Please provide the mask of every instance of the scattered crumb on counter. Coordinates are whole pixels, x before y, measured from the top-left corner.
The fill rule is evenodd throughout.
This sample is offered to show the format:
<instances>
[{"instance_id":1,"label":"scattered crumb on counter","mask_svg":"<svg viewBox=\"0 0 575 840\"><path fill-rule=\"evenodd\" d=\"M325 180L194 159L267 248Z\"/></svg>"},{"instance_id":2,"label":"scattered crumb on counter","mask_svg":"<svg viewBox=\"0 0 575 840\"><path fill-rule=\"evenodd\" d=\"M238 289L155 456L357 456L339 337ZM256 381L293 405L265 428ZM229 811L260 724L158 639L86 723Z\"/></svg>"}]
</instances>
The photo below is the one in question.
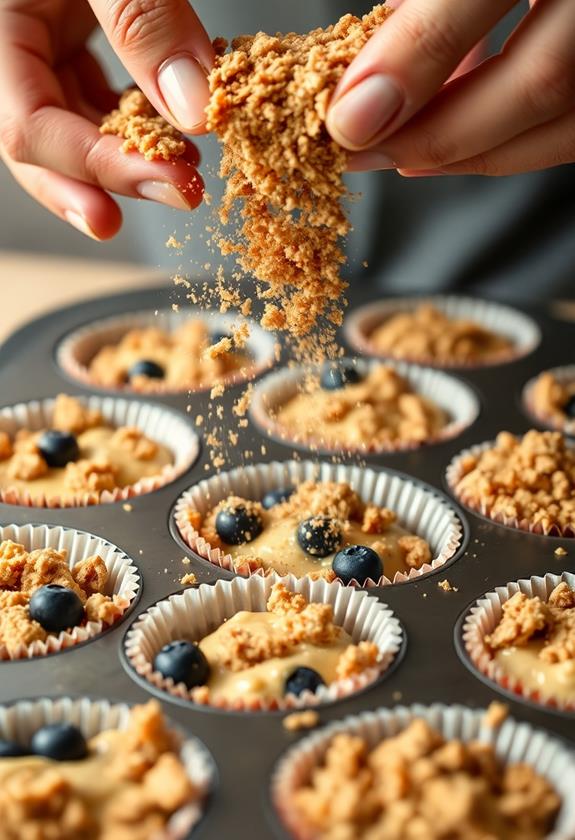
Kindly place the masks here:
<instances>
[{"instance_id":1,"label":"scattered crumb on counter","mask_svg":"<svg viewBox=\"0 0 575 840\"><path fill-rule=\"evenodd\" d=\"M180 584L186 586L190 586L194 585L198 583L196 575L193 573L185 573L180 580Z\"/></svg>"},{"instance_id":2,"label":"scattered crumb on counter","mask_svg":"<svg viewBox=\"0 0 575 840\"><path fill-rule=\"evenodd\" d=\"M398 690L397 690L392 693L392 698L394 702L400 702L403 696L402 692Z\"/></svg>"},{"instance_id":3,"label":"scattered crumb on counter","mask_svg":"<svg viewBox=\"0 0 575 840\"><path fill-rule=\"evenodd\" d=\"M437 586L445 592L457 592L458 588L453 586L447 578L443 580L438 582Z\"/></svg>"},{"instance_id":4,"label":"scattered crumb on counter","mask_svg":"<svg viewBox=\"0 0 575 840\"><path fill-rule=\"evenodd\" d=\"M287 731L296 732L301 730L314 728L319 724L320 720L318 712L314 710L309 709L299 712L295 712L286 716L283 720L283 726Z\"/></svg>"},{"instance_id":5,"label":"scattered crumb on counter","mask_svg":"<svg viewBox=\"0 0 575 840\"><path fill-rule=\"evenodd\" d=\"M509 712L509 708L507 704L499 701L492 701L488 707L482 720L483 725L487 726L488 728L495 729L499 728L508 716Z\"/></svg>"},{"instance_id":6,"label":"scattered crumb on counter","mask_svg":"<svg viewBox=\"0 0 575 840\"><path fill-rule=\"evenodd\" d=\"M183 565L189 565L191 562L190 558L187 557L183 557L181 561Z\"/></svg>"},{"instance_id":7,"label":"scattered crumb on counter","mask_svg":"<svg viewBox=\"0 0 575 840\"><path fill-rule=\"evenodd\" d=\"M133 509L133 505L129 503L124 503L122 506L123 510L127 512L131 512Z\"/></svg>"},{"instance_id":8,"label":"scattered crumb on counter","mask_svg":"<svg viewBox=\"0 0 575 840\"><path fill-rule=\"evenodd\" d=\"M556 556L558 556L562 557L567 555L567 552L565 548L561 546L558 546L555 550L554 552Z\"/></svg>"}]
</instances>

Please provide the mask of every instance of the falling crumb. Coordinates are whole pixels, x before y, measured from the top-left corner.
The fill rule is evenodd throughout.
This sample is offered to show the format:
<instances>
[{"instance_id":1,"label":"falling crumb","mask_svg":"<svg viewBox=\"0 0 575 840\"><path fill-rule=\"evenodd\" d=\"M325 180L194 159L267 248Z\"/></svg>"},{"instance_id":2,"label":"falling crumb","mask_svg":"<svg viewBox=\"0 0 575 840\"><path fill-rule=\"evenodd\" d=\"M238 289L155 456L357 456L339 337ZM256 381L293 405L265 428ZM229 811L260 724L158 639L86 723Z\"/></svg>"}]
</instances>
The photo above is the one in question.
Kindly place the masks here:
<instances>
[{"instance_id":1,"label":"falling crumb","mask_svg":"<svg viewBox=\"0 0 575 840\"><path fill-rule=\"evenodd\" d=\"M186 557L183 557L181 561L182 564L185 565L190 565L191 561L190 558Z\"/></svg>"},{"instance_id":2,"label":"falling crumb","mask_svg":"<svg viewBox=\"0 0 575 840\"><path fill-rule=\"evenodd\" d=\"M166 247L177 249L182 249L183 247L183 243L178 241L172 234L166 241Z\"/></svg>"},{"instance_id":3,"label":"falling crumb","mask_svg":"<svg viewBox=\"0 0 575 840\"><path fill-rule=\"evenodd\" d=\"M177 303L173 303L171 309L175 312L179 312L180 308L179 304Z\"/></svg>"},{"instance_id":4,"label":"falling crumb","mask_svg":"<svg viewBox=\"0 0 575 840\"><path fill-rule=\"evenodd\" d=\"M214 344L207 347L203 354L204 357L214 360L231 352L233 348L232 339L228 337L222 337L219 341Z\"/></svg>"},{"instance_id":5,"label":"falling crumb","mask_svg":"<svg viewBox=\"0 0 575 840\"><path fill-rule=\"evenodd\" d=\"M228 437L229 441L232 446L236 446L238 442L239 437L237 433L229 429L228 433Z\"/></svg>"},{"instance_id":6,"label":"falling crumb","mask_svg":"<svg viewBox=\"0 0 575 840\"><path fill-rule=\"evenodd\" d=\"M483 717L482 722L485 726L492 729L496 729L500 727L507 717L509 713L509 708L507 704L497 701L492 701L488 707Z\"/></svg>"},{"instance_id":7,"label":"falling crumb","mask_svg":"<svg viewBox=\"0 0 575 840\"><path fill-rule=\"evenodd\" d=\"M400 702L403 696L402 692L398 690L397 690L392 693L392 700L395 702Z\"/></svg>"},{"instance_id":8,"label":"falling crumb","mask_svg":"<svg viewBox=\"0 0 575 840\"><path fill-rule=\"evenodd\" d=\"M565 548L561 546L559 546L555 549L554 553L557 557L558 556L562 557L567 555L567 552Z\"/></svg>"},{"instance_id":9,"label":"falling crumb","mask_svg":"<svg viewBox=\"0 0 575 840\"><path fill-rule=\"evenodd\" d=\"M248 410L253 392L253 385L250 383L239 398L235 402L233 408L233 413L238 417L244 417Z\"/></svg>"},{"instance_id":10,"label":"falling crumb","mask_svg":"<svg viewBox=\"0 0 575 840\"><path fill-rule=\"evenodd\" d=\"M180 584L185 586L189 586L197 584L197 579L195 573L187 573L182 576L180 580Z\"/></svg>"},{"instance_id":11,"label":"falling crumb","mask_svg":"<svg viewBox=\"0 0 575 840\"><path fill-rule=\"evenodd\" d=\"M123 510L127 512L131 512L133 509L133 505L132 505L129 503L124 503L122 506Z\"/></svg>"},{"instance_id":12,"label":"falling crumb","mask_svg":"<svg viewBox=\"0 0 575 840\"><path fill-rule=\"evenodd\" d=\"M314 728L319 724L320 720L318 712L311 709L300 712L295 712L286 716L283 720L282 726L288 731L293 732Z\"/></svg>"},{"instance_id":13,"label":"falling crumb","mask_svg":"<svg viewBox=\"0 0 575 840\"><path fill-rule=\"evenodd\" d=\"M210 395L210 399L215 399L223 396L225 389L224 383L217 383L211 390Z\"/></svg>"},{"instance_id":14,"label":"falling crumb","mask_svg":"<svg viewBox=\"0 0 575 840\"><path fill-rule=\"evenodd\" d=\"M261 455L264 456L267 454L267 449L265 445L263 443L260 448Z\"/></svg>"},{"instance_id":15,"label":"falling crumb","mask_svg":"<svg viewBox=\"0 0 575 840\"><path fill-rule=\"evenodd\" d=\"M422 595L423 598L426 598L427 597L427 593L425 591Z\"/></svg>"},{"instance_id":16,"label":"falling crumb","mask_svg":"<svg viewBox=\"0 0 575 840\"><path fill-rule=\"evenodd\" d=\"M363 261L362 265L364 268L368 268L368 261Z\"/></svg>"},{"instance_id":17,"label":"falling crumb","mask_svg":"<svg viewBox=\"0 0 575 840\"><path fill-rule=\"evenodd\" d=\"M457 592L458 588L453 586L448 579L444 579L438 583L438 587L442 589L445 592Z\"/></svg>"},{"instance_id":18,"label":"falling crumb","mask_svg":"<svg viewBox=\"0 0 575 840\"><path fill-rule=\"evenodd\" d=\"M199 414L196 417L195 421L195 425L198 427L203 425L204 421L204 419L203 415ZM191 405L190 408L191 410Z\"/></svg>"},{"instance_id":19,"label":"falling crumb","mask_svg":"<svg viewBox=\"0 0 575 840\"><path fill-rule=\"evenodd\" d=\"M181 276L176 274L173 278L173 281L176 286L180 286L181 285L188 289L192 287L190 281L185 278Z\"/></svg>"}]
</instances>

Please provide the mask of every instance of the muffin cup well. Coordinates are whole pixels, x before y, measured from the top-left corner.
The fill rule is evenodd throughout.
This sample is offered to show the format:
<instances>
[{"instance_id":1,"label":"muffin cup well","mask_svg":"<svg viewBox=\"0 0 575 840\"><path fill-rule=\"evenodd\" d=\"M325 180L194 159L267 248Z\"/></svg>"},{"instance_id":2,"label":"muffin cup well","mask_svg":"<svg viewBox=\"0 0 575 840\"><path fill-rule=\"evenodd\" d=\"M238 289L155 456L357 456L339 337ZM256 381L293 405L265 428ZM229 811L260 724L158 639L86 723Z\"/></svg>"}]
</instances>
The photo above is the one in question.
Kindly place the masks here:
<instances>
[{"instance_id":1,"label":"muffin cup well","mask_svg":"<svg viewBox=\"0 0 575 840\"><path fill-rule=\"evenodd\" d=\"M77 398L83 405L100 411L105 421L114 426L135 426L157 443L164 445L173 455L174 463L164 466L158 475L143 478L134 484L108 491L91 491L63 497L55 496L32 496L30 492L11 487L0 489L0 502L29 507L43 507L52 508L84 506L122 501L154 491L174 480L191 467L199 455L200 447L199 437L192 429L184 416L170 409L150 403L111 397L90 396ZM50 426L55 400L49 398L18 404L0 409L0 429L13 436L19 429L25 428L35 431Z\"/></svg>"},{"instance_id":2,"label":"muffin cup well","mask_svg":"<svg viewBox=\"0 0 575 840\"><path fill-rule=\"evenodd\" d=\"M301 384L307 376L319 373L319 368L307 368L301 367L285 368L267 375L255 386L250 405L250 417L263 433L277 440L295 443L303 449L341 454L342 450L366 453L404 451L454 438L473 423L479 414L480 406L476 394L468 385L440 371L395 361L383 363L373 359L342 359L354 365L363 377L371 370L383 364L392 368L405 378L416 395L425 397L443 409L449 419L445 427L425 441L401 441L379 445L369 442L363 446L348 446L342 443L325 442L320 435L303 438L292 435L272 414L300 392Z\"/></svg>"},{"instance_id":3,"label":"muffin cup well","mask_svg":"<svg viewBox=\"0 0 575 840\"><path fill-rule=\"evenodd\" d=\"M117 388L103 386L94 381L90 373L89 364L99 350L107 345L118 343L126 333L133 329L157 328L171 333L190 320L200 320L206 323L211 332L227 332L239 323L249 324L250 335L246 344L246 350L252 361L244 370L233 371L218 381L230 386L251 379L274 364L276 356L275 340L253 321L237 313L223 314L215 311L210 312L194 307L187 307L176 311L168 309L135 311L94 321L78 328L65 336L56 349L56 359L59 366L70 378L94 389L141 393L127 385ZM209 391L215 382L193 388L185 387L177 388L167 385L161 380L150 380L146 393L159 394L201 392Z\"/></svg>"},{"instance_id":4,"label":"muffin cup well","mask_svg":"<svg viewBox=\"0 0 575 840\"><path fill-rule=\"evenodd\" d=\"M320 580L270 575L264 578L258 576L247 579L219 580L214 585L204 584L159 601L136 619L126 633L124 643L125 657L131 669L156 689L165 692L168 698L185 700L232 711L268 711L293 709L332 702L362 690L375 681L391 664L402 646L403 632L398 620L387 606L365 592ZM377 666L350 677L319 688L316 693L306 692L297 697L290 694L283 700L240 701L231 704L223 700L217 703L194 697L194 692L153 670L153 658L165 644L178 639L198 641L215 630L239 611L264 612L272 587L277 582L283 582L290 591L302 593L309 602L331 603L334 613L334 623L347 631L356 645L360 641L372 641L379 647L380 657Z\"/></svg>"},{"instance_id":5,"label":"muffin cup well","mask_svg":"<svg viewBox=\"0 0 575 840\"><path fill-rule=\"evenodd\" d=\"M7 540L22 544L27 551L46 548L67 552L67 560L70 568L83 559L95 554L99 555L105 563L109 577L103 594L110 596L116 595L120 599L118 604L124 615L138 598L141 585L141 576L135 563L115 545L103 539L86 532L59 526L26 524L21 526L14 525L0 526L0 542ZM100 621L91 621L55 635L49 635L46 641L36 641L29 645L22 645L16 650L9 653L4 644L0 643L0 660L28 659L59 652L95 638L104 630L117 625L121 618L111 625L107 625Z\"/></svg>"},{"instance_id":6,"label":"muffin cup well","mask_svg":"<svg viewBox=\"0 0 575 840\"><path fill-rule=\"evenodd\" d=\"M190 513L199 513L203 519L210 509L230 495L236 495L249 499L261 499L266 492L288 485L296 485L307 480L344 482L349 484L364 501L391 508L397 515L399 523L411 532L427 540L432 550L432 561L408 572L397 572L392 580L384 575L377 581L367 580L366 586L392 584L415 579L442 566L456 554L463 542L463 523L454 509L431 488L398 474L360 467L293 460L253 465L223 473L200 482L183 493L177 501L174 510L175 523L185 543L199 556L226 570L245 575L263 573L262 568L253 568L248 561L239 563L221 549L212 547L189 521Z\"/></svg>"},{"instance_id":7,"label":"muffin cup well","mask_svg":"<svg viewBox=\"0 0 575 840\"><path fill-rule=\"evenodd\" d=\"M45 725L60 722L68 722L80 728L87 740L103 731L111 729L123 729L127 727L131 709L127 704L84 698L79 699L64 697L59 699L45 698L34 700L23 700L9 706L0 706L0 737L26 745L35 731ZM185 840L193 827L201 818L205 801L215 782L215 765L205 746L197 739L179 732L177 728L170 727L177 737L180 745L180 757L190 781L199 794L198 800L182 808L173 814L166 828L155 840Z\"/></svg>"},{"instance_id":8,"label":"muffin cup well","mask_svg":"<svg viewBox=\"0 0 575 840\"><path fill-rule=\"evenodd\" d=\"M575 574L567 572L560 574L548 574L515 581L485 594L468 610L462 624L462 636L463 646L469 659L478 671L499 687L528 701L555 708L562 711L575 712L575 698L569 702L541 691L533 691L506 673L496 662L484 641L485 636L493 632L503 613L503 604L519 591L530 597L537 596L546 601L554 588L563 581L567 583L571 589L575 589Z\"/></svg>"},{"instance_id":9,"label":"muffin cup well","mask_svg":"<svg viewBox=\"0 0 575 840\"><path fill-rule=\"evenodd\" d=\"M488 504L483 502L478 505L465 493L458 493L457 488L458 483L465 476L464 463L470 457L478 458L485 452L495 446L495 441L488 441L465 449L453 458L447 468L445 476L447 484L456 499L470 510L504 526L544 536L570 538L575 537L575 531L571 525L562 529L555 524L548 528L543 527L540 523L532 523L528 520L508 516L493 512Z\"/></svg>"},{"instance_id":10,"label":"muffin cup well","mask_svg":"<svg viewBox=\"0 0 575 840\"><path fill-rule=\"evenodd\" d=\"M446 738L467 741L478 739L493 746L498 757L506 763L524 762L530 765L550 782L562 799L562 805L553 829L546 840L570 840L575 834L575 799L572 794L575 777L575 756L564 743L524 722L517 722L509 718L496 730L484 724L484 711L457 705L434 704L430 706L415 704L408 707L402 706L363 713L332 724L300 740L284 754L276 766L271 779L271 799L280 820L294 838L309 840L317 836L293 807L293 794L309 781L312 772L322 760L331 741L336 734L344 733L363 737L372 748L384 738L394 736L406 728L414 718L423 718Z\"/></svg>"},{"instance_id":11,"label":"muffin cup well","mask_svg":"<svg viewBox=\"0 0 575 840\"><path fill-rule=\"evenodd\" d=\"M511 340L515 348L482 360L470 361L438 360L425 356L409 358L404 360L434 367L456 369L486 367L514 361L532 352L540 344L541 332L536 323L528 316L509 306L474 298L441 295L426 297L411 297L386 299L365 305L351 312L344 322L344 337L354 350L370 355L384 358L391 355L377 350L369 338L373 330L394 314L412 311L420 305L431 305L450 318L471 320L488 330Z\"/></svg>"},{"instance_id":12,"label":"muffin cup well","mask_svg":"<svg viewBox=\"0 0 575 840\"><path fill-rule=\"evenodd\" d=\"M561 431L568 435L575 435L575 419L565 417L563 421L548 415L537 410L533 398L534 387L541 373L537 376L528 381L523 390L522 395L522 399L523 405L527 412L539 423L553 429ZM575 365L568 365L550 369L540 373L546 372L550 373L561 383L571 383L575 382Z\"/></svg>"}]
</instances>

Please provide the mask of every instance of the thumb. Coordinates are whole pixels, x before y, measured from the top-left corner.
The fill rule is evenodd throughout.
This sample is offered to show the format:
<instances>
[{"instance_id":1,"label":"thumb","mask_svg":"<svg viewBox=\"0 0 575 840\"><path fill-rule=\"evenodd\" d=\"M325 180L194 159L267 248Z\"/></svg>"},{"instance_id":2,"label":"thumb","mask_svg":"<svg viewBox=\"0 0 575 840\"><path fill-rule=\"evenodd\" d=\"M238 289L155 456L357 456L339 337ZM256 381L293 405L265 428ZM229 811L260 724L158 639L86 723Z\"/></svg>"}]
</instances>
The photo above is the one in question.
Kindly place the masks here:
<instances>
[{"instance_id":1,"label":"thumb","mask_svg":"<svg viewBox=\"0 0 575 840\"><path fill-rule=\"evenodd\" d=\"M209 99L207 75L212 65L214 55L210 40L197 15L186 0L88 0L114 50L124 66L158 111L170 122L189 135L205 131L205 109Z\"/></svg>"}]
</instances>

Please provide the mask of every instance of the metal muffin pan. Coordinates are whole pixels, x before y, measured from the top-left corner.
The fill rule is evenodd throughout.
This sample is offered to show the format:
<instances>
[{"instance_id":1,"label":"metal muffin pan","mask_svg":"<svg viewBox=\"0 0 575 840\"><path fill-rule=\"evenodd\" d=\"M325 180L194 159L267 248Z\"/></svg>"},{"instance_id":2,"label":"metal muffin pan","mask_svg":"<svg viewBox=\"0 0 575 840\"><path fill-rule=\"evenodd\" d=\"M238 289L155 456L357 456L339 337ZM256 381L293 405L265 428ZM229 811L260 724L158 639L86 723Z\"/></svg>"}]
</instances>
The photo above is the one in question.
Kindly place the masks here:
<instances>
[{"instance_id":1,"label":"metal muffin pan","mask_svg":"<svg viewBox=\"0 0 575 840\"><path fill-rule=\"evenodd\" d=\"M538 536L508 529L466 510L461 514L468 531L467 545L456 560L419 580L369 591L387 603L402 623L407 637L405 654L383 679L361 693L320 709L321 721L327 722L376 707L401 704L443 702L482 707L502 695L463 665L453 640L458 618L469 603L494 587L522 577L575 569L575 540ZM121 643L128 624L140 612L178 588L181 575L192 570L201 583L232 575L197 557L175 538L170 516L173 503L183 490L212 473L207 446L203 446L199 459L184 475L153 493L132 499L130 512L118 504L56 510L0 505L0 524L42 522L88 531L114 543L136 561L143 578L142 597L130 617L98 638L63 655L25 661L0 663L0 703L12 703L21 698L65 695L99 697L130 703L144 702L154 695L127 675L120 660ZM166 714L186 731L199 736L217 764L219 782L207 813L194 832L194 838L262 840L285 835L269 806L269 783L273 764L298 735L286 733L281 724L281 715L272 713L242 714L210 712L188 705L184 707L163 701ZM472 385L482 405L477 420L459 436L430 447L382 455L365 455L361 460L373 468L393 468L450 495L443 476L452 457L469 445L493 438L502 428L521 434L534 425L522 407L521 394L524 384L541 370L564 364L575 333L574 326L526 309L542 330L542 342L531 354L508 364L449 373ZM56 364L55 349L64 335L88 321L132 311L170 307L176 293L170 283L161 288L97 299L53 312L21 328L0 349L0 404L6 405L59 393L89 394L91 389L71 383ZM575 723L571 717L509 697L510 714L564 738L575 747ZM250 424L241 434L235 453L254 450L254 461L288 460L294 448L263 436ZM181 395L133 395L133 399L160 403L185 413L192 419L207 412L208 394ZM242 390L242 385L229 388L222 400L227 411ZM369 301L368 296L352 289L350 309ZM446 576L457 591L443 592L436 584ZM568 553L560 559L553 553L560 544ZM190 565L182 565L183 555L190 557ZM264 443L267 455L259 454Z\"/></svg>"}]
</instances>

